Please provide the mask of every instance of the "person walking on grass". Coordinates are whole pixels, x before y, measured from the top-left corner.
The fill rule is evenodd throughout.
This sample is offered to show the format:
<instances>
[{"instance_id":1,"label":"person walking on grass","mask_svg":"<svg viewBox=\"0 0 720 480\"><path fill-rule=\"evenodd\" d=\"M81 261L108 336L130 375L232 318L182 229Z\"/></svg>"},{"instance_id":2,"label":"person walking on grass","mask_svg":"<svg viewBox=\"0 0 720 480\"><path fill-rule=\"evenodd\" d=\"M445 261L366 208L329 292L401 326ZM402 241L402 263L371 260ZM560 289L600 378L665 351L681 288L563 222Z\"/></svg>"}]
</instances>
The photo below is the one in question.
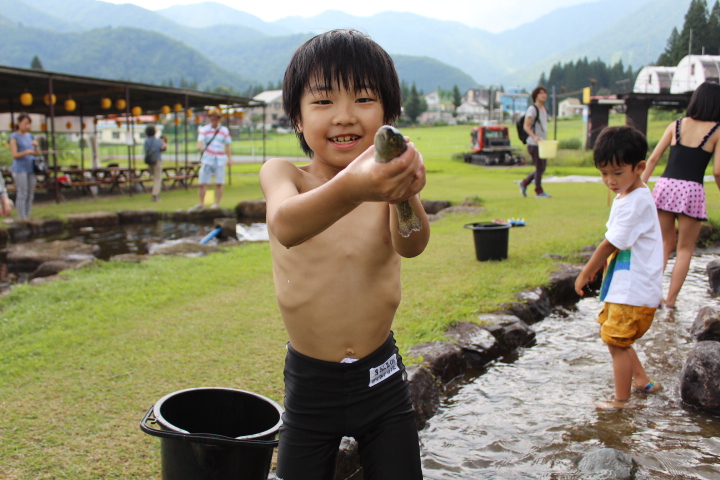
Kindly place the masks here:
<instances>
[{"instance_id":1,"label":"person walking on grass","mask_svg":"<svg viewBox=\"0 0 720 480\"><path fill-rule=\"evenodd\" d=\"M536 198L547 198L552 197L544 191L542 185L542 177L547 165L547 160L539 157L539 142L543 140L547 140L548 124L548 113L545 107L547 99L547 90L542 86L538 86L532 91L531 96L533 104L529 106L525 114L524 129L528 135L527 142L527 150L531 157L535 170L530 173L526 178L520 181L519 185L520 191L523 196L527 196L527 187L534 182Z\"/></svg>"},{"instance_id":2,"label":"person walking on grass","mask_svg":"<svg viewBox=\"0 0 720 480\"><path fill-rule=\"evenodd\" d=\"M37 179L34 168L35 157L38 153L38 144L31 132L32 124L30 116L26 114L19 114L17 121L16 130L10 135L9 142L12 159L11 171L16 188L16 207L19 219L30 218Z\"/></svg>"},{"instance_id":3,"label":"person walking on grass","mask_svg":"<svg viewBox=\"0 0 720 480\"><path fill-rule=\"evenodd\" d=\"M153 178L152 197L152 201L156 202L160 201L160 193L162 185L163 168L162 165L162 152L167 149L167 144L160 138L156 138L156 128L153 124L146 127L146 138L144 142L145 157L145 161Z\"/></svg>"},{"instance_id":4,"label":"person walking on grass","mask_svg":"<svg viewBox=\"0 0 720 480\"><path fill-rule=\"evenodd\" d=\"M703 182L705 171L710 160L714 160L713 175L716 183L720 189L720 94L720 84L705 82L696 89L691 98L684 118L679 119L668 125L661 139L647 161L647 167L642 177L644 182L648 181L660 158L669 146L670 154L666 168L661 177L654 185L653 194L662 231L665 265L672 251L676 249L676 258L664 303L667 308L674 308L680 290L686 278L701 226L701 222L707 220L705 193Z\"/></svg>"},{"instance_id":5,"label":"person walking on grass","mask_svg":"<svg viewBox=\"0 0 720 480\"><path fill-rule=\"evenodd\" d=\"M649 329L662 298L662 237L654 203L649 189L642 180L641 176L646 166L647 142L643 134L630 126L604 128L595 143L594 161L601 174L603 182L616 196L613 202L604 239L576 279L575 290L581 296L586 285L601 268L605 267L600 299L605 302L598 318L601 339L607 344L612 358L615 389L615 400L595 403L598 408L631 408L636 406L630 402L631 389L650 394L659 390L663 387L649 378L632 345Z\"/></svg>"},{"instance_id":6,"label":"person walking on grass","mask_svg":"<svg viewBox=\"0 0 720 480\"><path fill-rule=\"evenodd\" d=\"M301 167L281 158L270 159L260 170L260 184L267 202L267 219L277 300L289 338L285 363L285 409L278 450L277 478L284 480L333 480L341 437L353 436L359 445L365 479L423 480L417 428L404 367L390 327L401 299L400 258L422 254L429 240L429 222L417 195L425 185L425 169L420 154L410 142L404 154L384 164L375 160L374 137L380 127L397 119L401 112L399 80L391 57L365 34L352 30L334 30L310 39L296 51L286 71L283 86L283 107L297 134L303 151L313 159ZM396 204L407 199L421 219L422 229L404 237L399 233Z\"/></svg>"},{"instance_id":7,"label":"person walking on grass","mask_svg":"<svg viewBox=\"0 0 720 480\"><path fill-rule=\"evenodd\" d=\"M203 208L208 185L214 176L216 186L215 193L215 202L211 208L218 208L221 200L225 181L225 168L227 163L231 158L231 138L228 128L219 124L222 116L219 108L211 108L208 112L210 123L200 128L198 134L198 150L201 154L201 165L198 182L199 186L199 197L200 203L194 208Z\"/></svg>"}]
</instances>

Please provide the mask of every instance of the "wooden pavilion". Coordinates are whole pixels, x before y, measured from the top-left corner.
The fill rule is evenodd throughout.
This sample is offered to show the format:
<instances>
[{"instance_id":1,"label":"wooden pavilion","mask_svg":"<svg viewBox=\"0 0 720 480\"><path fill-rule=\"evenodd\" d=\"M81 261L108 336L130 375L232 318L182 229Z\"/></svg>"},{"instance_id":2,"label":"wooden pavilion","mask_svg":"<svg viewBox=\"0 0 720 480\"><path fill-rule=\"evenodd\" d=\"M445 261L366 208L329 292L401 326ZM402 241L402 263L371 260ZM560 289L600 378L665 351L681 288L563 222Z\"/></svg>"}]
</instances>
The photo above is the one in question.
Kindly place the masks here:
<instances>
[{"instance_id":1,"label":"wooden pavilion","mask_svg":"<svg viewBox=\"0 0 720 480\"><path fill-rule=\"evenodd\" d=\"M264 103L244 97L138 83L79 76L47 71L16 68L0 65L0 113L10 113L10 125L1 125L0 129L11 129L19 112L44 115L48 145L46 156L50 169L46 184L54 189L57 202L61 200L60 187L57 177L63 173L58 165L55 138L55 118L72 116L79 117L81 131L90 125L96 135L96 119L111 117L124 124L130 137L136 125L135 118L141 115L173 115L176 132L176 164L180 153L177 147L177 126L183 124L184 141L183 162L187 171L191 154L188 150L188 121L181 122L182 115L189 117L194 112L204 112L207 106L221 106L226 112L261 106L265 112ZM137 171L134 150L128 144L128 171ZM84 157L81 144L81 158L84 164ZM132 181L132 173L125 180ZM226 122L230 115L225 115Z\"/></svg>"}]
</instances>

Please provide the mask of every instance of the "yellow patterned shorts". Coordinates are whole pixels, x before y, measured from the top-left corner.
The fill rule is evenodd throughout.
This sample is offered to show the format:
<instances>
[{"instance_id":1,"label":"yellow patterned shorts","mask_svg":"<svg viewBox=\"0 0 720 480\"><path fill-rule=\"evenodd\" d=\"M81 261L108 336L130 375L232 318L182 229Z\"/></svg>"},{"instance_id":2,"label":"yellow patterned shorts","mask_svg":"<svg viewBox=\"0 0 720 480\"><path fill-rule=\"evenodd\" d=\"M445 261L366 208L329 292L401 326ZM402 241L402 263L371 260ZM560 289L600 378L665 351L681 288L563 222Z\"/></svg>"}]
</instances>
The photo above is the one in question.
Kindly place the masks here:
<instances>
[{"instance_id":1,"label":"yellow patterned shorts","mask_svg":"<svg viewBox=\"0 0 720 480\"><path fill-rule=\"evenodd\" d=\"M608 344L623 348L627 348L631 347L634 341L642 337L647 331L651 325L657 308L636 306L606 302L598 317L598 321L601 325L600 330L600 336L603 341Z\"/></svg>"}]
</instances>

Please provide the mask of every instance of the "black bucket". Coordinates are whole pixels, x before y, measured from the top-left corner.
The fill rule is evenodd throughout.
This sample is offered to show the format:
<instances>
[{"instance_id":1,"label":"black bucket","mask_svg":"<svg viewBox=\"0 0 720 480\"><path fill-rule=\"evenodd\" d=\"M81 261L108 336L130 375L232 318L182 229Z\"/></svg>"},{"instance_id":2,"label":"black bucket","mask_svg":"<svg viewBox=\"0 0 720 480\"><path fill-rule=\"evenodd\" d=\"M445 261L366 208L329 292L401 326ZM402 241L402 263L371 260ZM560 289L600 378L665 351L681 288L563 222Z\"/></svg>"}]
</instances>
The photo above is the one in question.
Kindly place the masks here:
<instances>
[{"instance_id":1,"label":"black bucket","mask_svg":"<svg viewBox=\"0 0 720 480\"><path fill-rule=\"evenodd\" d=\"M509 231L511 224L489 223L473 223L464 225L464 227L473 230L476 257L478 261L497 260L507 259L508 255Z\"/></svg>"},{"instance_id":2,"label":"black bucket","mask_svg":"<svg viewBox=\"0 0 720 480\"><path fill-rule=\"evenodd\" d=\"M277 439L283 410L276 402L255 393L235 389L204 387L184 390L172 393L164 397L148 410L139 427L146 433L161 438L162 480L267 480L273 452L278 443ZM148 422L159 425L160 429L148 427Z\"/></svg>"}]
</instances>

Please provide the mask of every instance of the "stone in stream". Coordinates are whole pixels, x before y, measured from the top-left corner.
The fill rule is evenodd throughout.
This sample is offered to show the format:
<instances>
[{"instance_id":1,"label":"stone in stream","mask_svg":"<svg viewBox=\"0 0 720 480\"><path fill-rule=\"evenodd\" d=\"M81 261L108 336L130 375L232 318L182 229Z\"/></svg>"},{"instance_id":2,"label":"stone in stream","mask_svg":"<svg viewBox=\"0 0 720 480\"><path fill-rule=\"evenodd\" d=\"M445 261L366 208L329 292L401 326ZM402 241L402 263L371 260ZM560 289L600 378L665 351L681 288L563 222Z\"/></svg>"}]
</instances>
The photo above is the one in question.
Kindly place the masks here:
<instances>
[{"instance_id":1,"label":"stone in stream","mask_svg":"<svg viewBox=\"0 0 720 480\"><path fill-rule=\"evenodd\" d=\"M700 309L690 330L692 337L697 341L704 341L709 340L720 341L720 310L710 306L706 306Z\"/></svg>"},{"instance_id":2,"label":"stone in stream","mask_svg":"<svg viewBox=\"0 0 720 480\"><path fill-rule=\"evenodd\" d=\"M638 467L633 458L628 454L612 448L598 448L587 453L579 460L578 469L589 478L596 478L624 480L630 480L634 477Z\"/></svg>"},{"instance_id":3,"label":"stone in stream","mask_svg":"<svg viewBox=\"0 0 720 480\"><path fill-rule=\"evenodd\" d=\"M701 409L720 413L720 342L714 341L700 341L694 346L687 359L681 374L680 392L682 400L686 403Z\"/></svg>"}]
</instances>

